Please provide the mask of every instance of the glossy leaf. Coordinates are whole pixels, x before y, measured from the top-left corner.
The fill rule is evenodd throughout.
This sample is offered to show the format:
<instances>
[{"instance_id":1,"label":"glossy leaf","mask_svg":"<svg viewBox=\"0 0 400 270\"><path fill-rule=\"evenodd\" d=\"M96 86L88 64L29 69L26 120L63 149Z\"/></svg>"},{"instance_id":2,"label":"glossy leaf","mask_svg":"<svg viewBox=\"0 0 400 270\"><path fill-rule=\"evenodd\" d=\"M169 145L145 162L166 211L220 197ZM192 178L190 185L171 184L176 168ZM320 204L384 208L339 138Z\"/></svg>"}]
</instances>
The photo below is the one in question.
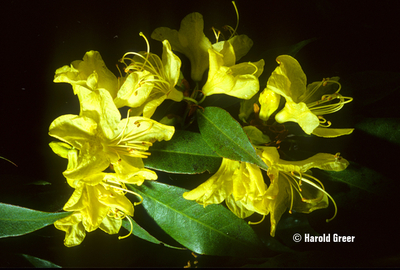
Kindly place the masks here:
<instances>
[{"instance_id":1,"label":"glossy leaf","mask_svg":"<svg viewBox=\"0 0 400 270\"><path fill-rule=\"evenodd\" d=\"M204 207L192 201L185 200L181 195L188 190L156 182L148 182L139 187L128 185L132 190L144 197L143 206L149 214L162 229L182 245L199 254L226 256L246 256L255 257L261 254L263 247L261 242L249 225L245 221L238 218L226 208L221 205L211 205Z\"/></svg>"},{"instance_id":2,"label":"glossy leaf","mask_svg":"<svg viewBox=\"0 0 400 270\"><path fill-rule=\"evenodd\" d=\"M221 162L221 158L214 152L202 138L202 137L199 133L177 130L170 141L164 141L155 143L150 149L151 154L148 158L143 159L145 166L157 170L173 173L180 173L191 174L202 173L206 171L212 173L217 171Z\"/></svg>"},{"instance_id":3,"label":"glossy leaf","mask_svg":"<svg viewBox=\"0 0 400 270\"><path fill-rule=\"evenodd\" d=\"M53 263L36 257L24 254L21 254L24 258L28 260L35 268L62 268L62 267Z\"/></svg>"},{"instance_id":4,"label":"glossy leaf","mask_svg":"<svg viewBox=\"0 0 400 270\"><path fill-rule=\"evenodd\" d=\"M246 134L238 122L232 118L230 114L224 110L216 107L208 107L203 110L205 111L199 110L197 111L199 127L201 134L210 147L218 154L223 157L244 162L255 164L267 171L268 167L256 153Z\"/></svg>"},{"instance_id":5,"label":"glossy leaf","mask_svg":"<svg viewBox=\"0 0 400 270\"><path fill-rule=\"evenodd\" d=\"M126 219L124 219L122 225L125 229L129 231L132 229L132 234L142 239L150 242L156 244L162 244L167 247L175 249L180 249L185 250L185 248L177 247L172 246L160 241L153 236L149 233L143 228L139 225L133 220L131 220L132 222L132 228L131 225Z\"/></svg>"},{"instance_id":6,"label":"glossy leaf","mask_svg":"<svg viewBox=\"0 0 400 270\"><path fill-rule=\"evenodd\" d=\"M52 213L39 211L3 203L0 203L0 238L23 235L37 230L55 222L57 220L67 216L71 214L70 212L66 212Z\"/></svg>"}]
</instances>

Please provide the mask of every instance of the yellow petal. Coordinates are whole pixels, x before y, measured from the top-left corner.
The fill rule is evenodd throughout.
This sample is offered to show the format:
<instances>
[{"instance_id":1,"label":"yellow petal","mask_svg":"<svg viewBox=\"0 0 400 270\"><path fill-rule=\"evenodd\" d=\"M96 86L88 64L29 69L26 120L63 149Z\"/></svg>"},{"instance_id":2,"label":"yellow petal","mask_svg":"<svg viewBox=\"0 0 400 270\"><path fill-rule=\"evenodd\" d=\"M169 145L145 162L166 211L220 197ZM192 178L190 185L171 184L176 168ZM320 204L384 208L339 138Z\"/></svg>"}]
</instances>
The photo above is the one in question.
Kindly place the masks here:
<instances>
[{"instance_id":1,"label":"yellow petal","mask_svg":"<svg viewBox=\"0 0 400 270\"><path fill-rule=\"evenodd\" d=\"M80 213L79 212L75 212L72 214L62 219L56 221L54 224L57 229L67 232L64 241L64 245L68 247L71 247L79 245L84 239L86 235L86 233L83 225L82 224L82 218Z\"/></svg>"},{"instance_id":2,"label":"yellow petal","mask_svg":"<svg viewBox=\"0 0 400 270\"><path fill-rule=\"evenodd\" d=\"M267 88L283 96L287 99L290 98L290 100L296 103L300 102L300 97L305 93L306 89L306 76L297 60L292 57L288 55L282 55L277 57L276 61L280 64L274 71L270 77L267 83Z\"/></svg>"},{"instance_id":3,"label":"yellow petal","mask_svg":"<svg viewBox=\"0 0 400 270\"><path fill-rule=\"evenodd\" d=\"M151 37L156 40L162 41L166 39L170 42L172 49L180 52L186 55L189 59L191 63L191 77L193 80L198 82L202 80L203 74L208 67L208 50L211 46L211 42L205 36L203 32L204 27L204 23L202 15L196 12L194 12L186 16L181 23L179 32L166 27L161 27L154 30Z\"/></svg>"},{"instance_id":4,"label":"yellow petal","mask_svg":"<svg viewBox=\"0 0 400 270\"><path fill-rule=\"evenodd\" d=\"M298 103L291 102L287 100L285 106L275 117L276 121L279 123L289 122L289 121L298 123L305 133L310 134L318 127L320 123L318 117L312 113L305 103L302 102Z\"/></svg>"},{"instance_id":5,"label":"yellow petal","mask_svg":"<svg viewBox=\"0 0 400 270\"><path fill-rule=\"evenodd\" d=\"M225 64L223 55L213 49L209 49L210 68L208 78L206 83L203 87L202 91L208 96L215 94L225 94L239 98L245 99L249 99L258 92L259 88L258 76L262 72L264 64L263 59L256 63L243 63L229 67ZM224 43L228 46L232 46L228 43Z\"/></svg>"},{"instance_id":6,"label":"yellow petal","mask_svg":"<svg viewBox=\"0 0 400 270\"><path fill-rule=\"evenodd\" d=\"M312 133L312 134L320 137L329 138L333 138L345 135L347 135L351 134L354 130L355 129L335 129L329 128L317 127Z\"/></svg>"},{"instance_id":7,"label":"yellow petal","mask_svg":"<svg viewBox=\"0 0 400 270\"><path fill-rule=\"evenodd\" d=\"M233 189L232 184L232 178L234 171L240 167L240 162L227 159L223 158L221 165L218 171L205 182L196 188L191 191L183 193L183 197L188 200L195 200L200 204L206 206L210 204L218 204L225 200L232 192Z\"/></svg>"},{"instance_id":8,"label":"yellow petal","mask_svg":"<svg viewBox=\"0 0 400 270\"><path fill-rule=\"evenodd\" d=\"M268 120L271 115L276 111L280 103L280 95L271 90L266 88L262 92L259 97L259 102L261 106L261 108L259 114L260 119L264 120L264 121Z\"/></svg>"}]
</instances>

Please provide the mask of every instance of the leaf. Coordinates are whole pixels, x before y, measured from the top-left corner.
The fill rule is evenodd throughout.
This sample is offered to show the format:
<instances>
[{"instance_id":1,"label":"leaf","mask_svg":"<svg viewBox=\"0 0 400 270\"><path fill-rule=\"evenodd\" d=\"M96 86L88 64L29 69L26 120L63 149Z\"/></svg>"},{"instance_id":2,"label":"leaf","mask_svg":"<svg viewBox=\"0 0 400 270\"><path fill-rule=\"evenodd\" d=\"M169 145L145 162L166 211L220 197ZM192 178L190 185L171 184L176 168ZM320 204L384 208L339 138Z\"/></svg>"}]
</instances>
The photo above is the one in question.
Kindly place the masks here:
<instances>
[{"instance_id":1,"label":"leaf","mask_svg":"<svg viewBox=\"0 0 400 270\"><path fill-rule=\"evenodd\" d=\"M156 182L148 182L139 187L129 184L129 188L143 196L143 206L148 213L163 230L181 244L193 251L200 254L224 256L248 256L253 257L261 255L263 247L261 241L247 223L237 217L227 209L221 205L211 205L204 207L193 201L185 200L181 195L188 190Z\"/></svg>"},{"instance_id":2,"label":"leaf","mask_svg":"<svg viewBox=\"0 0 400 270\"><path fill-rule=\"evenodd\" d=\"M361 130L371 135L385 140L391 143L395 144L400 145L400 118L367 118L356 124L356 129Z\"/></svg>"},{"instance_id":3,"label":"leaf","mask_svg":"<svg viewBox=\"0 0 400 270\"><path fill-rule=\"evenodd\" d=\"M354 162L350 162L350 164L345 170L337 172L331 171L317 171L316 174L319 175L323 175L319 179L329 180L342 182L347 184L353 187L372 193L377 193L382 191L386 182L381 174L367 167L358 164Z\"/></svg>"},{"instance_id":4,"label":"leaf","mask_svg":"<svg viewBox=\"0 0 400 270\"><path fill-rule=\"evenodd\" d=\"M180 130L177 129L173 137L170 141L164 141L155 143L150 149L151 154L148 158L144 159L145 166L157 170L173 173L182 173L189 174L202 173L206 171L212 173L217 171L221 162L221 158L214 152L202 138L202 136L198 133Z\"/></svg>"},{"instance_id":5,"label":"leaf","mask_svg":"<svg viewBox=\"0 0 400 270\"><path fill-rule=\"evenodd\" d=\"M17 236L29 233L42 228L48 225L53 223L57 220L67 216L71 214L70 212L48 213L12 205L3 203L0 203L0 238L8 237L13 236Z\"/></svg>"},{"instance_id":6,"label":"leaf","mask_svg":"<svg viewBox=\"0 0 400 270\"><path fill-rule=\"evenodd\" d=\"M150 242L156 244L162 244L167 247L171 248L176 249L186 250L186 248L177 247L169 245L157 239L149 233L132 219L131 218L132 223L132 227L130 223L125 219L124 218L122 225L126 230L131 231L132 228L132 230L132 234L142 239Z\"/></svg>"},{"instance_id":7,"label":"leaf","mask_svg":"<svg viewBox=\"0 0 400 270\"><path fill-rule=\"evenodd\" d=\"M24 258L28 260L35 268L62 268L62 267L53 263L36 257L24 254L21 254Z\"/></svg>"},{"instance_id":8,"label":"leaf","mask_svg":"<svg viewBox=\"0 0 400 270\"><path fill-rule=\"evenodd\" d=\"M215 107L207 107L204 111L200 110L197 110L198 114L198 120L200 132L203 138L214 151L221 156L227 158L234 160L251 163L257 165L267 171L268 167L256 153L246 134L238 122L231 117L229 113L222 109Z\"/></svg>"}]
</instances>

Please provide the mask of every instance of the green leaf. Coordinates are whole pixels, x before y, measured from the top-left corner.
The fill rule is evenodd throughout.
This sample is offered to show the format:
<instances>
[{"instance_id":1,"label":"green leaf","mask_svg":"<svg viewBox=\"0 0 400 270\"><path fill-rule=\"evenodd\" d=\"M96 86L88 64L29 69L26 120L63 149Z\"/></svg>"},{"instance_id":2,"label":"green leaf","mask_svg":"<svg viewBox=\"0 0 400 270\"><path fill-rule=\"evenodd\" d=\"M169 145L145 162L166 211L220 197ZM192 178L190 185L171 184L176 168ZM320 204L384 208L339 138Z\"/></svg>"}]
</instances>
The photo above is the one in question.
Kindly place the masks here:
<instances>
[{"instance_id":1,"label":"green leaf","mask_svg":"<svg viewBox=\"0 0 400 270\"><path fill-rule=\"evenodd\" d=\"M35 268L62 268L62 267L53 263L36 257L24 254L21 254L24 258L28 260Z\"/></svg>"},{"instance_id":2,"label":"green leaf","mask_svg":"<svg viewBox=\"0 0 400 270\"><path fill-rule=\"evenodd\" d=\"M371 135L385 140L391 143L395 144L400 145L400 118L367 118L356 124L356 129L361 130Z\"/></svg>"},{"instance_id":3,"label":"green leaf","mask_svg":"<svg viewBox=\"0 0 400 270\"><path fill-rule=\"evenodd\" d=\"M148 213L163 230L181 244L193 251L200 254L224 256L248 256L253 257L261 255L263 247L261 242L257 236L248 224L234 215L233 213L221 205L211 205L204 207L193 201L185 200L181 195L188 190L156 182L147 182L139 187L128 184L129 188L143 196L143 206Z\"/></svg>"},{"instance_id":4,"label":"green leaf","mask_svg":"<svg viewBox=\"0 0 400 270\"><path fill-rule=\"evenodd\" d=\"M386 182L381 174L367 167L358 164L354 162L350 162L350 164L345 170L337 172L331 171L315 171L316 175L323 175L319 179L329 180L342 182L347 184L353 187L372 193L378 193L382 191Z\"/></svg>"},{"instance_id":5,"label":"green leaf","mask_svg":"<svg viewBox=\"0 0 400 270\"><path fill-rule=\"evenodd\" d=\"M224 110L216 107L207 107L204 111L200 110L197 110L198 114L198 120L200 132L203 138L214 151L221 156L230 159L255 164L267 171L268 167L256 153L246 134L238 122L232 118L230 114Z\"/></svg>"},{"instance_id":6,"label":"green leaf","mask_svg":"<svg viewBox=\"0 0 400 270\"><path fill-rule=\"evenodd\" d=\"M51 213L34 210L8 204L0 203L0 238L8 237L13 236L17 236L29 233L42 228L48 225L53 223L57 220L72 214L69 212Z\"/></svg>"},{"instance_id":7,"label":"green leaf","mask_svg":"<svg viewBox=\"0 0 400 270\"><path fill-rule=\"evenodd\" d=\"M126 230L131 231L132 228L132 234L142 239L150 242L156 244L162 244L167 247L171 248L176 249L186 250L186 248L177 247L169 245L157 239L149 233L132 219L131 218L132 223L132 227L128 220L124 219L122 225Z\"/></svg>"},{"instance_id":8,"label":"green leaf","mask_svg":"<svg viewBox=\"0 0 400 270\"><path fill-rule=\"evenodd\" d=\"M201 134L187 131L177 130L176 131L173 137L170 141L164 141L155 143L150 149L151 154L148 158L143 159L145 166L157 170L173 173L182 173L189 174L202 173L206 171L212 173L217 171L221 162L221 158L214 152L202 138Z\"/></svg>"}]
</instances>

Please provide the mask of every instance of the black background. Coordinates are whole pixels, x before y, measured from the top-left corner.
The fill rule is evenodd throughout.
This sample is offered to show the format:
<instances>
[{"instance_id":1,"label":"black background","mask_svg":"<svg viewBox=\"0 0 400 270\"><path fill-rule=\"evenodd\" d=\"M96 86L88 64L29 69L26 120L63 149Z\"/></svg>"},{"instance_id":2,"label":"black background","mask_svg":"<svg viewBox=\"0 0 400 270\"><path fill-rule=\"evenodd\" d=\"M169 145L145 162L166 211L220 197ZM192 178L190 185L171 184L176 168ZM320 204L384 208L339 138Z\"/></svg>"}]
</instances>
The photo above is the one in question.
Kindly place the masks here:
<instances>
[{"instance_id":1,"label":"black background","mask_svg":"<svg viewBox=\"0 0 400 270\"><path fill-rule=\"evenodd\" d=\"M205 21L204 33L214 42L211 26L221 29L226 24L235 27L236 15L230 1L16 1L2 1L0 8L1 49L0 54L1 78L0 119L1 123L0 154L16 163L18 168L0 159L0 201L44 211L59 211L72 193L61 173L65 170L66 160L57 157L47 145L52 139L47 134L50 123L61 114L79 114L79 105L70 85L52 83L55 70L83 57L86 51L98 50L109 68L117 75L116 62L125 52L145 50L147 46L138 33L143 32L150 41L151 51L160 55L162 43L149 39L153 30L161 25L177 30L183 17L194 11L201 12ZM266 62L264 74L270 74L276 66L274 59L283 51L270 49L285 47L310 38L320 38L302 49L296 56L307 76L309 83L325 77L340 76L343 86L356 73L368 71L399 72L399 9L394 1L248 1L236 0L240 15L239 34L246 34L255 41L252 50L242 61L257 61L262 57ZM310 224L321 232L342 232L356 236L357 243L313 245L300 245L293 248L299 252L275 266L399 266L397 208L398 146L355 132L350 139L339 141L341 154L348 159L372 168L384 175L389 191L379 196L372 195L356 201L347 209L339 209L337 220L328 225L313 224L313 220L324 220L326 214L311 213ZM135 237L119 240L98 230L89 234L80 246L66 249L63 244L64 233L49 226L31 234L14 238L0 239L0 266L30 266L18 254L27 254L48 260L64 267L161 266L182 267L195 258L189 252L171 249L149 243ZM398 92L394 92L369 107L363 107L356 102L366 94L353 85L351 91L355 101L336 120L337 127L351 127L366 117L399 117ZM198 266L240 266L250 262L240 258L200 256ZM136 206L135 219L161 240L173 243L140 208ZM29 184L36 181L48 181L51 185L40 186ZM256 228L270 230L265 222ZM371 89L379 96L380 87ZM306 147L319 147L305 143ZM192 188L198 184L186 184ZM304 257L296 261L298 254ZM159 182L166 176L161 174Z\"/></svg>"}]
</instances>

